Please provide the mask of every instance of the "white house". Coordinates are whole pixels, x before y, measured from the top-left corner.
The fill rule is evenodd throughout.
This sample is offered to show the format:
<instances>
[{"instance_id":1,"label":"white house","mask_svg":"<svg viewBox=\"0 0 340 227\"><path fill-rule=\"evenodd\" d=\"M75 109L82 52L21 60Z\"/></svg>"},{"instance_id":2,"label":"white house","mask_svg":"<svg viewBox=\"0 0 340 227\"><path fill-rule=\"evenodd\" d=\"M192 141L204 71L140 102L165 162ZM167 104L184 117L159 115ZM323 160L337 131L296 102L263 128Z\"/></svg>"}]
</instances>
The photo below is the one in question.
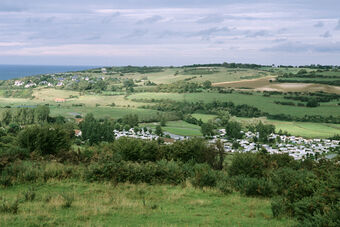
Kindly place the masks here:
<instances>
[{"instance_id":1,"label":"white house","mask_svg":"<svg viewBox=\"0 0 340 227\"><path fill-rule=\"evenodd\" d=\"M20 80L16 80L14 84L16 86L20 86L24 85L24 82Z\"/></svg>"}]
</instances>

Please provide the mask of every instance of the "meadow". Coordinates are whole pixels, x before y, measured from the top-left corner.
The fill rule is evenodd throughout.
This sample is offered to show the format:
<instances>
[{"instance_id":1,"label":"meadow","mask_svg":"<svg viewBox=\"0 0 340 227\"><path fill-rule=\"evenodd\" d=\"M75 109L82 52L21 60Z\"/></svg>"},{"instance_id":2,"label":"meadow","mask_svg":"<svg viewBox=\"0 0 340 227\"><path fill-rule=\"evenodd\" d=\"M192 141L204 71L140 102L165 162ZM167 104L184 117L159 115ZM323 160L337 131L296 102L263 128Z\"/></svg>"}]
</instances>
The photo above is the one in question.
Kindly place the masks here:
<instances>
[{"instance_id":1,"label":"meadow","mask_svg":"<svg viewBox=\"0 0 340 227\"><path fill-rule=\"evenodd\" d=\"M271 114L282 114L280 113L288 114L299 117L302 117L306 115L316 115L327 116L331 115L335 116L339 116L340 112L336 102L322 103L319 107L313 108L304 107L288 106L281 105L273 103L276 101L288 101L280 95L274 95L269 97L265 97L260 93L253 93L253 95L244 94L236 92L229 94L224 94L213 92L203 92L201 93L136 93L128 96L129 99L134 100L152 100L150 99L159 100L168 99L176 101L193 102L198 102L202 101L207 103L215 101L232 102L238 105L245 104L256 107L262 111Z\"/></svg>"},{"instance_id":2,"label":"meadow","mask_svg":"<svg viewBox=\"0 0 340 227\"><path fill-rule=\"evenodd\" d=\"M271 124L275 126L276 132L278 132L281 130L287 132L292 135L305 137L306 138L328 138L340 133L340 125L336 124L323 123L301 122L295 122L281 121L271 120L264 117L258 118L251 118L231 117L233 119L240 122L245 125L250 124L253 122L261 121L266 124ZM191 115L197 119L201 119L203 122L207 122L213 119L218 115L200 114L193 114Z\"/></svg>"},{"instance_id":3,"label":"meadow","mask_svg":"<svg viewBox=\"0 0 340 227\"><path fill-rule=\"evenodd\" d=\"M184 121L167 121L165 126L162 127L163 131L169 132L169 133L177 135L186 136L202 136L202 134L200 130L201 129L200 126L188 123ZM141 124L142 127L146 126L147 127L152 128L150 129L155 130L157 124L155 122L154 124L150 123L148 124Z\"/></svg>"},{"instance_id":4,"label":"meadow","mask_svg":"<svg viewBox=\"0 0 340 227\"><path fill-rule=\"evenodd\" d=\"M118 73L108 76L111 78L122 79L149 80L157 84L167 84L172 83L183 80L188 80L192 82L202 82L208 80L214 83L220 82L231 81L236 81L241 80L247 78L258 78L274 74L276 73L269 72L264 69L230 69L222 67L198 67L198 69L203 69L204 70L208 69L214 70L214 73L207 73L209 74L201 73L197 69L197 73L186 73L186 69L182 67L165 67L162 71L158 72L144 73L133 72L129 73L124 73L123 76ZM89 74L92 75L97 75L95 74Z\"/></svg>"},{"instance_id":5,"label":"meadow","mask_svg":"<svg viewBox=\"0 0 340 227\"><path fill-rule=\"evenodd\" d=\"M242 196L237 193L224 195L217 190L207 188L201 189L194 188L188 183L180 186L162 185L132 184L125 183L116 185L109 183L86 183L79 181L53 181L43 184L17 185L10 188L1 189L0 196L10 201L18 199L24 200L19 205L18 214L1 213L0 217L0 226L118 226L250 226L292 226L296 224L294 220L285 218L277 219L272 217L269 199L253 198ZM32 200L25 201L25 195L29 189L36 195Z\"/></svg>"}]
</instances>

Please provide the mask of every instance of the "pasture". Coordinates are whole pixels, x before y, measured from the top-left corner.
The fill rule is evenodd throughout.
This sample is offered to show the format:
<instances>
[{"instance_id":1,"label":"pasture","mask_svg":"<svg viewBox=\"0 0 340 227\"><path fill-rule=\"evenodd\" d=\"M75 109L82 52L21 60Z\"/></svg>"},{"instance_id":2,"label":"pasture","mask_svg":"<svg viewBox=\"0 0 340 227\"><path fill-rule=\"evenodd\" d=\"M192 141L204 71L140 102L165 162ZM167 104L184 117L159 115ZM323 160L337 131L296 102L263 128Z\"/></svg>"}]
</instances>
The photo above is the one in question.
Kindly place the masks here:
<instances>
[{"instance_id":1,"label":"pasture","mask_svg":"<svg viewBox=\"0 0 340 227\"><path fill-rule=\"evenodd\" d=\"M261 69L230 69L222 67L199 67L195 68L197 73L187 73L186 71L190 69L179 67L168 67L159 72L155 72L143 74L139 73L126 73L122 76L118 75L110 75L110 78L126 79L143 80L149 80L157 84L167 84L172 83L183 80L187 80L191 82L198 82L200 83L209 80L214 83L220 82L231 81L236 81L244 79L265 77L266 76L276 74L271 72L266 71ZM213 70L213 73L204 73L204 70ZM203 73L199 72L203 71Z\"/></svg>"},{"instance_id":2,"label":"pasture","mask_svg":"<svg viewBox=\"0 0 340 227\"><path fill-rule=\"evenodd\" d=\"M292 135L297 136L301 136L307 138L328 138L338 134L340 134L340 125L336 124L323 123L301 122L294 122L282 121L270 120L264 117L258 118L249 118L231 117L233 119L240 122L244 125L251 124L258 121L261 121L266 124L271 124L275 126L277 132L280 130L285 131ZM193 114L191 115L197 119L201 119L204 122L208 122L208 120L214 119L218 115L204 114Z\"/></svg>"},{"instance_id":3,"label":"pasture","mask_svg":"<svg viewBox=\"0 0 340 227\"><path fill-rule=\"evenodd\" d=\"M188 183L181 186L160 185L132 184L86 183L79 181L51 181L43 184L18 185L8 188L1 189L0 196L8 201L21 200L17 214L1 213L0 218L0 226L201 226L284 226L292 226L297 223L293 220L284 218L280 219L274 219L271 212L270 199L244 197L236 193L224 195L219 191L207 188L203 189L195 189ZM29 188L33 188L35 195L32 201L24 201L24 194ZM66 207L66 201L71 201Z\"/></svg>"},{"instance_id":4,"label":"pasture","mask_svg":"<svg viewBox=\"0 0 340 227\"><path fill-rule=\"evenodd\" d=\"M277 132L280 130L285 131L292 135L297 136L301 136L307 138L328 138L338 134L340 134L340 125L336 124L323 123L301 122L293 122L283 121L271 120L264 118L241 118L235 117L235 119L243 123L244 124L248 124L252 122L261 120L263 123L267 124L271 124L275 126Z\"/></svg>"},{"instance_id":5,"label":"pasture","mask_svg":"<svg viewBox=\"0 0 340 227\"><path fill-rule=\"evenodd\" d=\"M88 113L92 113L96 118L110 118L117 119L129 114L137 114L140 120L149 120L150 118L154 118L158 116L158 111L145 109L131 108L108 107L87 107L59 106L50 106L51 116L57 116L59 115L64 116L68 118L74 117L79 114L83 116L84 116Z\"/></svg>"},{"instance_id":6,"label":"pasture","mask_svg":"<svg viewBox=\"0 0 340 227\"><path fill-rule=\"evenodd\" d=\"M199 126L185 122L186 121L168 121L170 122L166 122L166 126L162 127L162 130L169 133L177 135L186 136L202 136L202 134L200 130L200 126ZM146 124L142 124L139 126L143 127L145 126L150 128L154 131L156 127L157 124L155 123L150 123Z\"/></svg>"},{"instance_id":7,"label":"pasture","mask_svg":"<svg viewBox=\"0 0 340 227\"><path fill-rule=\"evenodd\" d=\"M275 77L264 77L256 79L248 80L243 80L232 82L225 82L213 83L213 86L217 87L234 88L234 89L241 88L248 88L253 89L256 91L269 91L290 92L315 92L322 91L324 92L340 94L340 86L335 86L324 84L318 84L316 80L315 83L279 83L275 82ZM287 78L287 82L289 82L288 80Z\"/></svg>"},{"instance_id":8,"label":"pasture","mask_svg":"<svg viewBox=\"0 0 340 227\"><path fill-rule=\"evenodd\" d=\"M130 95L128 98L132 100L135 99L150 99L159 100L168 99L176 101L189 102L198 102L202 101L208 103L208 102L219 101L227 102L230 101L238 105L245 104L256 107L262 111L272 114L282 114L280 113L288 114L299 117L302 117L306 115L313 115L330 116L328 115L339 116L340 114L339 107L336 102L323 103L318 107L313 108L303 107L290 106L282 105L274 103L274 101L286 101L282 96L278 95L268 97L264 97L261 93L255 93L252 95L243 94L234 92L230 94L224 94L212 92L203 92L201 93L138 93Z\"/></svg>"}]
</instances>

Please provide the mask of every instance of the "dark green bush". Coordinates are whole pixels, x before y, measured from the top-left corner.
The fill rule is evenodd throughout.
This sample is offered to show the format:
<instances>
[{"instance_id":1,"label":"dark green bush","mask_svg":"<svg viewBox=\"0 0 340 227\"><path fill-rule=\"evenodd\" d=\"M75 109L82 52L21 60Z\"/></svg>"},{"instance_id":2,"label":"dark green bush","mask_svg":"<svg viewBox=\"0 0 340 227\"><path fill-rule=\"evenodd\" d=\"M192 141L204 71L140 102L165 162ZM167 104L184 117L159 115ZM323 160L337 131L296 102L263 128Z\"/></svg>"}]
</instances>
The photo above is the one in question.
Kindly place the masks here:
<instances>
[{"instance_id":1,"label":"dark green bush","mask_svg":"<svg viewBox=\"0 0 340 227\"><path fill-rule=\"evenodd\" d=\"M1 172L0 181L0 186L7 187L11 186L12 185L12 181L11 177L7 172L3 171Z\"/></svg>"},{"instance_id":2,"label":"dark green bush","mask_svg":"<svg viewBox=\"0 0 340 227\"><path fill-rule=\"evenodd\" d=\"M64 201L63 200L62 208L69 208L71 207L73 202L74 202L74 195L67 193L65 193L61 195Z\"/></svg>"},{"instance_id":3,"label":"dark green bush","mask_svg":"<svg viewBox=\"0 0 340 227\"><path fill-rule=\"evenodd\" d=\"M247 196L252 196L271 197L274 193L274 188L272 183L264 178L254 178L243 176L236 176L238 177L233 177L231 180L234 188Z\"/></svg>"},{"instance_id":4,"label":"dark green bush","mask_svg":"<svg viewBox=\"0 0 340 227\"><path fill-rule=\"evenodd\" d=\"M194 172L194 176L192 177L191 182L192 183L194 187L201 187L199 188L208 187L215 187L217 183L218 177L217 172L211 169L211 167L207 164L196 164L193 168Z\"/></svg>"},{"instance_id":5,"label":"dark green bush","mask_svg":"<svg viewBox=\"0 0 340 227\"><path fill-rule=\"evenodd\" d=\"M36 195L34 188L32 188L32 187L27 190L28 191L23 192L23 194L25 201L33 201L35 199Z\"/></svg>"},{"instance_id":6,"label":"dark green bush","mask_svg":"<svg viewBox=\"0 0 340 227\"><path fill-rule=\"evenodd\" d=\"M295 170L288 168L281 168L271 173L271 179L274 185L277 194L285 196L290 202L294 202L306 197L312 196L315 191L321 186L321 182L317 181L317 176L310 171L304 170Z\"/></svg>"},{"instance_id":7,"label":"dark green bush","mask_svg":"<svg viewBox=\"0 0 340 227\"><path fill-rule=\"evenodd\" d=\"M234 176L241 175L249 177L264 177L266 174L267 163L266 159L267 155L256 153L257 154L251 153L238 153L236 154L235 154L231 164L229 168L228 172L230 176Z\"/></svg>"},{"instance_id":8,"label":"dark green bush","mask_svg":"<svg viewBox=\"0 0 340 227\"><path fill-rule=\"evenodd\" d=\"M162 159L162 154L159 146L157 142L155 141L148 141L137 139L130 138L126 137L122 137L114 142L112 148L113 152L117 153L126 161L156 161Z\"/></svg>"},{"instance_id":9,"label":"dark green bush","mask_svg":"<svg viewBox=\"0 0 340 227\"><path fill-rule=\"evenodd\" d=\"M172 160L184 162L204 163L208 163L212 167L216 166L218 153L214 147L209 145L204 139L198 138L193 138L193 139L182 141L178 141L173 144L169 146L164 147L165 151L164 151L166 155L168 160Z\"/></svg>"},{"instance_id":10,"label":"dark green bush","mask_svg":"<svg viewBox=\"0 0 340 227\"><path fill-rule=\"evenodd\" d=\"M90 181L95 181L108 180L116 182L144 183L158 183L179 184L187 178L189 173L186 171L182 164L172 161L160 160L162 161L155 162L139 163L123 161L119 162L110 162L98 164L99 163L92 164L89 166L85 174L85 178Z\"/></svg>"},{"instance_id":11,"label":"dark green bush","mask_svg":"<svg viewBox=\"0 0 340 227\"><path fill-rule=\"evenodd\" d=\"M9 165L4 168L1 174L1 179L5 182L3 183L9 182L10 184L32 182L45 182L50 179L57 179L59 180L64 179L68 179L73 178L80 179L83 171L81 166L70 165L66 165L59 163L49 162L45 162L39 161L41 162L23 161L17 161Z\"/></svg>"},{"instance_id":12,"label":"dark green bush","mask_svg":"<svg viewBox=\"0 0 340 227\"><path fill-rule=\"evenodd\" d=\"M316 227L314 226L321 227L325 226L330 227L336 227L340 226L340 202L337 202L339 203L332 205L331 209L327 209L326 212L315 212L307 218L304 219L300 221L300 225L298 226L309 227Z\"/></svg>"},{"instance_id":13,"label":"dark green bush","mask_svg":"<svg viewBox=\"0 0 340 227\"><path fill-rule=\"evenodd\" d=\"M229 194L233 192L234 191L233 188L230 178L227 176L222 176L218 181L216 187L224 194Z\"/></svg>"},{"instance_id":14,"label":"dark green bush","mask_svg":"<svg viewBox=\"0 0 340 227\"><path fill-rule=\"evenodd\" d=\"M61 151L65 151L69 150L71 146L71 142L70 133L61 126L57 125L52 126L48 125L40 126L36 125L34 126L28 127L19 133L18 138L18 143L21 148L27 149L31 152L36 152L41 155L55 155Z\"/></svg>"},{"instance_id":15,"label":"dark green bush","mask_svg":"<svg viewBox=\"0 0 340 227\"><path fill-rule=\"evenodd\" d=\"M0 213L6 213L17 214L19 209L19 202L18 200L12 201L8 201L4 199L2 199L2 201L0 203Z\"/></svg>"},{"instance_id":16,"label":"dark green bush","mask_svg":"<svg viewBox=\"0 0 340 227\"><path fill-rule=\"evenodd\" d=\"M290 216L293 214L289 211L293 210L288 206L289 204L285 198L283 197L275 197L277 198L273 198L271 202L271 209L274 217L279 218L285 216Z\"/></svg>"}]
</instances>

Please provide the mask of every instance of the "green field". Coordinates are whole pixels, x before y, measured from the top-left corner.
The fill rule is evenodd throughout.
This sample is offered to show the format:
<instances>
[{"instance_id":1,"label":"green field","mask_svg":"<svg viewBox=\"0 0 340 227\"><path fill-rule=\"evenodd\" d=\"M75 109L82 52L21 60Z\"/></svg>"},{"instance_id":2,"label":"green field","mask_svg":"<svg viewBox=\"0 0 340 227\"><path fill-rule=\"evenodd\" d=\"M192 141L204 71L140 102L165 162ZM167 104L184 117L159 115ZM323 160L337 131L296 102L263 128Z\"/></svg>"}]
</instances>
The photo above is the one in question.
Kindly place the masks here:
<instances>
[{"instance_id":1,"label":"green field","mask_svg":"<svg viewBox=\"0 0 340 227\"><path fill-rule=\"evenodd\" d=\"M115 75L109 77L113 78L124 79L129 78L137 80L143 80L147 79L157 84L167 84L182 80L189 79L190 82L202 82L208 80L214 83L218 82L233 81L237 81L242 79L246 79L257 78L266 76L271 75L276 75L276 73L269 72L265 70L261 69L229 69L222 67L200 67L204 70L208 70L211 68L215 73L208 74L200 73L200 70L197 70L197 73L189 74L184 71L190 69L180 68L166 68L161 72L149 73L145 74L137 73L127 73L123 76Z\"/></svg>"},{"instance_id":2,"label":"green field","mask_svg":"<svg viewBox=\"0 0 340 227\"><path fill-rule=\"evenodd\" d=\"M209 114L200 114L196 113L191 115L193 116L193 117L199 120L199 119L201 120L205 123L209 121L210 120L212 120L217 117L217 115Z\"/></svg>"},{"instance_id":3,"label":"green field","mask_svg":"<svg viewBox=\"0 0 340 227\"><path fill-rule=\"evenodd\" d=\"M166 126L162 127L163 131L168 132L172 134L184 136L202 136L202 134L200 130L200 126L195 125L188 123L184 121L170 121L166 123ZM141 124L142 127L145 127L144 126L152 128L152 130L155 130L157 124L151 124Z\"/></svg>"},{"instance_id":4,"label":"green field","mask_svg":"<svg viewBox=\"0 0 340 227\"><path fill-rule=\"evenodd\" d=\"M296 122L280 121L266 119L265 117L259 118L248 118L232 117L234 119L241 122L246 125L247 124L261 120L263 122L267 124L271 124L275 126L277 133L279 130L286 131L292 135L297 136L301 136L307 138L328 138L338 134L340 134L340 125L336 124L322 123L300 122ZM204 123L218 116L215 115L205 114L193 114L191 115L197 119L201 119Z\"/></svg>"},{"instance_id":5,"label":"green field","mask_svg":"<svg viewBox=\"0 0 340 227\"><path fill-rule=\"evenodd\" d=\"M235 119L246 124L248 124L252 122L261 120L262 121L267 124L271 124L275 126L276 130L277 133L279 130L286 131L290 134L296 136L301 136L307 138L328 138L338 134L340 134L340 125L336 124L322 123L300 122L295 122L281 121L271 120L264 118L243 118L235 117Z\"/></svg>"},{"instance_id":6,"label":"green field","mask_svg":"<svg viewBox=\"0 0 340 227\"><path fill-rule=\"evenodd\" d=\"M130 108L120 108L114 107L116 108L108 107L82 107L62 106L60 107L56 106L52 106L51 108L50 106L51 114L52 116L56 116L61 115L67 117L73 117L78 114L85 115L88 113L93 113L95 117L102 118L108 117L111 118L117 119L129 114L137 114L140 119L142 120L142 119L146 120L157 116L157 111L155 110L144 109Z\"/></svg>"},{"instance_id":7,"label":"green field","mask_svg":"<svg viewBox=\"0 0 340 227\"><path fill-rule=\"evenodd\" d=\"M268 123L271 124L275 125L276 129L276 131L283 130L281 131L286 131L291 134L296 136L300 136L308 138L328 138L338 134L340 134L340 125L334 124L322 123L300 122L291 122L277 121L267 120Z\"/></svg>"},{"instance_id":8,"label":"green field","mask_svg":"<svg viewBox=\"0 0 340 227\"><path fill-rule=\"evenodd\" d=\"M206 103L216 101L229 101L233 102L238 105L243 104L250 105L256 107L265 112L272 114L279 114L283 113L299 117L302 117L306 115L316 115L327 116L331 115L335 116L339 116L340 114L339 106L337 106L337 102L321 103L321 106L314 108L302 107L290 106L275 104L274 101L288 101L281 96L275 96L265 97L260 93L255 93L252 95L248 95L236 93L228 94L224 94L212 92L207 93L203 92L201 93L138 93L130 95L128 98L132 100L135 99L153 99L157 100L168 99L178 101L197 102L202 101Z\"/></svg>"},{"instance_id":9,"label":"green field","mask_svg":"<svg viewBox=\"0 0 340 227\"><path fill-rule=\"evenodd\" d=\"M210 189L196 189L189 185L176 186L164 185L151 185L141 184L137 185L127 184L120 184L116 185L108 184L88 183L69 181L53 181L42 184L19 185L0 190L0 196L9 201L17 199L21 200L17 214L1 213L0 218L0 226L128 226L250 226L293 226L297 222L287 219L274 219L271 212L269 199L264 199L244 197L236 193L229 195L224 195L217 191ZM33 187L35 192L35 197L33 201L24 201L24 192ZM70 207L64 207L66 195L74 199Z\"/></svg>"}]
</instances>

